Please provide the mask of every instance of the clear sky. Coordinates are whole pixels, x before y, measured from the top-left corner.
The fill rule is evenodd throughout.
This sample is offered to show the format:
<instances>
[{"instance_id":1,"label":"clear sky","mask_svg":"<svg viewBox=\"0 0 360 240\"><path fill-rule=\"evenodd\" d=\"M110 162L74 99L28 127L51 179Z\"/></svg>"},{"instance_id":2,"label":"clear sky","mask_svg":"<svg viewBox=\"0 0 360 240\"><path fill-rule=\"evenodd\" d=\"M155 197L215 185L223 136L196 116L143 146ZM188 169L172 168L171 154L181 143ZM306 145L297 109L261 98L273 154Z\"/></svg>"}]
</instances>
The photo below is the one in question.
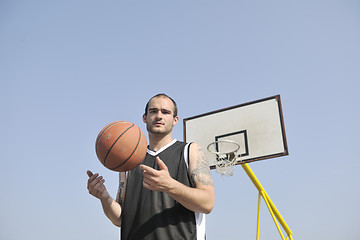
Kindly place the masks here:
<instances>
[{"instance_id":1,"label":"clear sky","mask_svg":"<svg viewBox=\"0 0 360 240\"><path fill-rule=\"evenodd\" d=\"M174 138L183 140L182 119L214 110L280 94L282 103L289 152L288 156L261 161L249 164L292 231L294 239L359 239L360 199L359 133L360 111L360 2L356 0L252 1L156 1L106 1L80 0L48 1L0 0L0 146L1 150L0 219L0 239L9 240L118 239L118 229L112 225L103 214L99 201L88 194L86 187L86 169L101 173L105 177L108 190L114 197L117 189L117 174L104 168L96 158L94 145L97 134L107 123L118 120L132 121L145 131L141 118L147 99L160 92L165 92L174 98L179 105L180 123L175 127ZM224 180L213 171L216 190L216 202L214 210L207 218L207 236L209 240L222 239L256 239L257 191L239 165L233 177ZM260 239L280 239L269 212L262 201Z\"/></svg>"}]
</instances>

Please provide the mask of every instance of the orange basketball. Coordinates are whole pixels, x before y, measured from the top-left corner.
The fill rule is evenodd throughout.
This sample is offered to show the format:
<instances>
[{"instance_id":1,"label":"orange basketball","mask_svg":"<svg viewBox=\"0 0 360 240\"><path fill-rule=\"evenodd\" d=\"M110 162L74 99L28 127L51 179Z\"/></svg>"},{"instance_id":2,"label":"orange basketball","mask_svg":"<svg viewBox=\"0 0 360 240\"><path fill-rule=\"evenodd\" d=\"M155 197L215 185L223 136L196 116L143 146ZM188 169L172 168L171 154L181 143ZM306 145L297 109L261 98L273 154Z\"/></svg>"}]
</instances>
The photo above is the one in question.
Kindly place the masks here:
<instances>
[{"instance_id":1,"label":"orange basketball","mask_svg":"<svg viewBox=\"0 0 360 240\"><path fill-rule=\"evenodd\" d=\"M132 123L125 121L116 121L105 126L100 132L97 137L95 147L97 156L101 163L107 168L114 171L121 172L128 171L136 167L144 160L147 150L147 141L145 135L139 127Z\"/></svg>"}]
</instances>

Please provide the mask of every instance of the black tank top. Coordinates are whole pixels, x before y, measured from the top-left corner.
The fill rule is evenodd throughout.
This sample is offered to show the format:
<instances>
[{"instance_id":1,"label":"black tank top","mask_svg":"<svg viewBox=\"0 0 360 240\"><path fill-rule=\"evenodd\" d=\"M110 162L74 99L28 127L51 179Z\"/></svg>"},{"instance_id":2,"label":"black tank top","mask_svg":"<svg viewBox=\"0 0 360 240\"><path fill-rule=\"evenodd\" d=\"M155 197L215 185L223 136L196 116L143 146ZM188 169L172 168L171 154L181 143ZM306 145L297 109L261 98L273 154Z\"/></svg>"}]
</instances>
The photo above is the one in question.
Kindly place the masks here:
<instances>
[{"instance_id":1,"label":"black tank top","mask_svg":"<svg viewBox=\"0 0 360 240\"><path fill-rule=\"evenodd\" d=\"M193 240L197 239L195 213L186 208L165 193L153 191L144 188L142 184L143 180L142 170L138 167L128 172L125 198L122 213L121 240L169 240L173 239L180 240ZM149 166L159 171L159 167L155 159L157 155L165 163L169 170L171 177L187 186L190 186L190 181L188 175L188 171L184 156L184 148L186 144L175 140L174 142L155 153L149 150L142 164Z\"/></svg>"}]
</instances>

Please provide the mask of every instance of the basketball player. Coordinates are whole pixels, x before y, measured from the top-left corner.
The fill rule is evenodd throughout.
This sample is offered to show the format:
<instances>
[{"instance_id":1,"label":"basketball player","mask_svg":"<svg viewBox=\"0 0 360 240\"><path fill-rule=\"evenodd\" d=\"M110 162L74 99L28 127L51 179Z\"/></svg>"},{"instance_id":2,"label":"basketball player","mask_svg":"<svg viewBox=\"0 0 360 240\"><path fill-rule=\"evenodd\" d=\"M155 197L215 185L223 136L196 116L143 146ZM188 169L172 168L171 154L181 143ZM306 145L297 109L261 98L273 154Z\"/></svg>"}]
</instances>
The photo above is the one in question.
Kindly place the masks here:
<instances>
[{"instance_id":1,"label":"basketball player","mask_svg":"<svg viewBox=\"0 0 360 240\"><path fill-rule=\"evenodd\" d=\"M121 239L125 240L132 239L136 240L145 239L161 240L178 239L194 240L205 239L205 215L212 211L214 204L214 187L208 162L201 147L195 143L188 144L172 139L172 129L178 122L177 107L175 101L165 94L158 94L149 100L146 106L143 120L146 124L149 137L149 144L146 157L140 166L126 173L120 173L120 183L116 201L112 199L106 189L103 178L97 174L93 174L89 171L88 189L90 194L100 199L105 215L111 220L114 225L121 227Z\"/></svg>"}]
</instances>

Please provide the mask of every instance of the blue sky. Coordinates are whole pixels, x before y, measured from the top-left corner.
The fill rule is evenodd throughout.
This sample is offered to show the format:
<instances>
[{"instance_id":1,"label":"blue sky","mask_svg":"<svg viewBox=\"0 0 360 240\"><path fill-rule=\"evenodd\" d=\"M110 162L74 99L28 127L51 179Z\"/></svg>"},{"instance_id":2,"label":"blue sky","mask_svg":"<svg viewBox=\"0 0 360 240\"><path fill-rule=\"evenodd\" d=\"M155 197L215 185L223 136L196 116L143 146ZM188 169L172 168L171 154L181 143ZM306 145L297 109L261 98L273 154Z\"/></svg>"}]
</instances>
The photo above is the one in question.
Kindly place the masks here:
<instances>
[{"instance_id":1,"label":"blue sky","mask_svg":"<svg viewBox=\"0 0 360 240\"><path fill-rule=\"evenodd\" d=\"M19 1L0 0L0 101L1 117L0 134L2 183L0 187L0 239L8 240L27 239L118 239L118 230L103 215L99 201L88 194L86 187L86 169L101 173L105 177L108 190L114 197L117 187L117 174L104 168L96 158L94 147L97 134L107 123L118 120L132 121L145 131L141 118L147 99L160 92L165 92L174 98L179 106L180 122L174 130L174 138L183 140L182 119L214 110L280 94L282 103L289 152L287 156L249 164L293 232L294 239L357 239L359 235L360 209L358 205L360 190L358 137L360 133L359 89L360 85L360 1L212 1ZM213 171L216 190L216 206L207 219L207 239L255 239L258 192L239 165L233 177L224 180ZM260 239L281 239L264 202L262 201Z\"/></svg>"}]
</instances>

